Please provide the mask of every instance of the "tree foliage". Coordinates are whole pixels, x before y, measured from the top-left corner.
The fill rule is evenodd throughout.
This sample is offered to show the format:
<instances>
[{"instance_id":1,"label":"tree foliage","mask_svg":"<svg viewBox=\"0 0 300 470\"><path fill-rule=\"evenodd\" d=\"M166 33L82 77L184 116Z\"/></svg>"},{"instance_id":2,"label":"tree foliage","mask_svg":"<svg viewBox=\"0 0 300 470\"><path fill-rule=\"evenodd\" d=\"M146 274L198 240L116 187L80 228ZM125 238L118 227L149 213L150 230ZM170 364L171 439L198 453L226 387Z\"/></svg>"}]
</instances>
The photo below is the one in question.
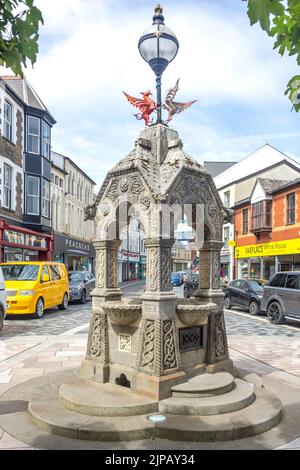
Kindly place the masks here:
<instances>
[{"instance_id":1,"label":"tree foliage","mask_svg":"<svg viewBox=\"0 0 300 470\"><path fill-rule=\"evenodd\" d=\"M290 56L295 56L298 65L300 65L300 0L243 0L248 2L248 15L251 25L259 23L261 27L269 36L274 38L274 49L277 49L279 54L282 56L286 54ZM300 111L300 76L296 75L289 81L285 93L291 101L295 110Z\"/></svg>"},{"instance_id":2,"label":"tree foliage","mask_svg":"<svg viewBox=\"0 0 300 470\"><path fill-rule=\"evenodd\" d=\"M23 76L23 67L26 67L28 59L32 65L36 62L38 52L39 24L43 22L41 11L34 5L34 0L0 0L0 64L12 69L15 74Z\"/></svg>"}]
</instances>

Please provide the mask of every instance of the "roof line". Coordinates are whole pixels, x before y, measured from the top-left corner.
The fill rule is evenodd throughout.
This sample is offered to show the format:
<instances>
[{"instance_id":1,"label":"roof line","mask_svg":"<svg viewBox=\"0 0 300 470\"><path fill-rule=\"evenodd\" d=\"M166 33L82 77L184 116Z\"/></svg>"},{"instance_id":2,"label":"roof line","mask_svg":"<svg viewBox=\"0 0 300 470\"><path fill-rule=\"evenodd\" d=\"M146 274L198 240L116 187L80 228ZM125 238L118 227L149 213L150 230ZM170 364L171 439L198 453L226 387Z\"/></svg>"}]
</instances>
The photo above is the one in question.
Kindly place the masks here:
<instances>
[{"instance_id":1,"label":"roof line","mask_svg":"<svg viewBox=\"0 0 300 470\"><path fill-rule=\"evenodd\" d=\"M78 170L94 184L96 185L97 183L82 170L71 158L64 155L60 153L53 151L50 152L57 155L58 155L71 162L76 168Z\"/></svg>"}]
</instances>

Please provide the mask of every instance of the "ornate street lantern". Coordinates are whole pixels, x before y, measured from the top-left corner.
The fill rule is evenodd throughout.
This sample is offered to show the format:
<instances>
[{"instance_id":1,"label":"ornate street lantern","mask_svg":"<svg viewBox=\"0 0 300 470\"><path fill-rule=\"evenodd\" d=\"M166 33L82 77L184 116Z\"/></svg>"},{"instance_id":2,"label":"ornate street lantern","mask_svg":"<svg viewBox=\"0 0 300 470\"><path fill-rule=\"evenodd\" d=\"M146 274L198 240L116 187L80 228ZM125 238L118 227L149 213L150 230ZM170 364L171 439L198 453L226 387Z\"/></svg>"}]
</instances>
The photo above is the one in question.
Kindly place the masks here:
<instances>
[{"instance_id":1,"label":"ornate street lantern","mask_svg":"<svg viewBox=\"0 0 300 470\"><path fill-rule=\"evenodd\" d=\"M160 5L157 5L153 19L153 23L142 35L138 43L139 51L144 60L150 65L156 76L157 102L157 123L162 123L161 112L161 76L168 65L175 57L178 51L179 45L178 41L175 35L164 23L164 17L162 14L163 10Z\"/></svg>"}]
</instances>

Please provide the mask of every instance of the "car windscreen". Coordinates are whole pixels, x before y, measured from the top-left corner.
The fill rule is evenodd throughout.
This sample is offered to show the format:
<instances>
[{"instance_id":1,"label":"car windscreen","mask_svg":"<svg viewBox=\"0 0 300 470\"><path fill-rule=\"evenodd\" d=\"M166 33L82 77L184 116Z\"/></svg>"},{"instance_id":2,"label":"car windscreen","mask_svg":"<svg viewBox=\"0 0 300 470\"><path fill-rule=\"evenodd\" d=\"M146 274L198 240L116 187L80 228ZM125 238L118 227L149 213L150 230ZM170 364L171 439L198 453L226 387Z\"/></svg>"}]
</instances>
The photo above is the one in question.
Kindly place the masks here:
<instances>
[{"instance_id":1,"label":"car windscreen","mask_svg":"<svg viewBox=\"0 0 300 470\"><path fill-rule=\"evenodd\" d=\"M32 281L37 280L38 275L39 267L38 265L14 264L16 265L2 265L3 276L6 281Z\"/></svg>"},{"instance_id":2,"label":"car windscreen","mask_svg":"<svg viewBox=\"0 0 300 470\"><path fill-rule=\"evenodd\" d=\"M254 291L258 293L261 293L263 289L263 288L259 282L258 281L250 280L252 281L248 281L249 285L250 288Z\"/></svg>"},{"instance_id":3,"label":"car windscreen","mask_svg":"<svg viewBox=\"0 0 300 470\"><path fill-rule=\"evenodd\" d=\"M81 281L83 278L83 273L79 273L75 272L74 273L70 273L68 274L69 278L69 281L74 281L72 282Z\"/></svg>"}]
</instances>

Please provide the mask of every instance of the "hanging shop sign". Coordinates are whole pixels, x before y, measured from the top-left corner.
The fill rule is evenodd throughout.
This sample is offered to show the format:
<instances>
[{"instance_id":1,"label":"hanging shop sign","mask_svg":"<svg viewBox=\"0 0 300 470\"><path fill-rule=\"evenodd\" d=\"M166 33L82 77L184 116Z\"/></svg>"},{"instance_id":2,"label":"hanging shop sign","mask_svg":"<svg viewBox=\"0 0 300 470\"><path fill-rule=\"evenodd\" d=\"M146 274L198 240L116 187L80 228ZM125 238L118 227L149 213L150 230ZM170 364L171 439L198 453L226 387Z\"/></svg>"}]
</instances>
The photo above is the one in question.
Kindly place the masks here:
<instances>
[{"instance_id":1,"label":"hanging shop sign","mask_svg":"<svg viewBox=\"0 0 300 470\"><path fill-rule=\"evenodd\" d=\"M274 242L262 244L249 245L243 246L239 246L235 248L235 259L244 258L256 257L271 256L283 255L290 254L295 254L300 253L300 238Z\"/></svg>"},{"instance_id":2,"label":"hanging shop sign","mask_svg":"<svg viewBox=\"0 0 300 470\"><path fill-rule=\"evenodd\" d=\"M10 230L4 230L3 233L3 241L14 244L33 247L40 248L47 248L47 242L45 238L19 232Z\"/></svg>"}]
</instances>

